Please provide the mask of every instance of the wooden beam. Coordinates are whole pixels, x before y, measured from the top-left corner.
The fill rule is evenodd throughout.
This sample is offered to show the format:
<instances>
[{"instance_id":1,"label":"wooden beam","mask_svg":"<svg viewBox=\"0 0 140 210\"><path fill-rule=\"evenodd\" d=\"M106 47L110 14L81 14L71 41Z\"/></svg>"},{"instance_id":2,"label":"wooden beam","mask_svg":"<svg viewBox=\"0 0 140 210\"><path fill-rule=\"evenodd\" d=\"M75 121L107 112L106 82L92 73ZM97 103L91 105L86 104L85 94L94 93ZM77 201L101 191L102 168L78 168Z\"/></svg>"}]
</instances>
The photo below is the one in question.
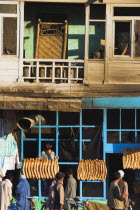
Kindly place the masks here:
<instances>
[{"instance_id":1,"label":"wooden beam","mask_svg":"<svg viewBox=\"0 0 140 210\"><path fill-rule=\"evenodd\" d=\"M45 85L41 84L35 84L33 85L29 83L28 85L24 85L20 84L21 85L15 85L7 87L0 87L0 95L3 96L8 96L9 99L6 100L10 100L10 97L34 98L38 99L45 98L85 98L90 97L88 98L101 97L133 97L140 96L140 85L138 84L134 85L134 84L93 84L86 85L80 84L49 84Z\"/></svg>"},{"instance_id":2,"label":"wooden beam","mask_svg":"<svg viewBox=\"0 0 140 210\"><path fill-rule=\"evenodd\" d=\"M103 0L103 4L104 3L108 4L106 3L118 4L130 4L128 3L132 4L136 4L140 3L140 0Z\"/></svg>"},{"instance_id":3,"label":"wooden beam","mask_svg":"<svg viewBox=\"0 0 140 210\"><path fill-rule=\"evenodd\" d=\"M37 98L21 97L7 96L0 96L0 109L4 109L25 110L43 110L56 111L75 112L81 112L82 108L82 100L78 99L55 99Z\"/></svg>"},{"instance_id":4,"label":"wooden beam","mask_svg":"<svg viewBox=\"0 0 140 210\"><path fill-rule=\"evenodd\" d=\"M88 1L86 0L23 0L26 2L42 2L55 3L85 3Z\"/></svg>"}]
</instances>

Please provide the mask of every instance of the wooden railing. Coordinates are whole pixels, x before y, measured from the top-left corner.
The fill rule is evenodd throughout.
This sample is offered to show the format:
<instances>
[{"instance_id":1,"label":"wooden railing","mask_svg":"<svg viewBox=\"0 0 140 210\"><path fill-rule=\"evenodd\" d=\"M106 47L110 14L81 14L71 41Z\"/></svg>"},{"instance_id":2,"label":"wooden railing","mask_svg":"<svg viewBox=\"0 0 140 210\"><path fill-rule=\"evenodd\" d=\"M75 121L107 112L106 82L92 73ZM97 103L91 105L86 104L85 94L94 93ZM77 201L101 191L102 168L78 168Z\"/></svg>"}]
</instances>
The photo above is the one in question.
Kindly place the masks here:
<instances>
[{"instance_id":1,"label":"wooden railing","mask_svg":"<svg viewBox=\"0 0 140 210\"><path fill-rule=\"evenodd\" d=\"M57 83L63 83L80 82L82 83L84 75L84 60L80 60L58 59L57 60L51 59L24 59L23 62L23 80L25 81L32 82Z\"/></svg>"}]
</instances>

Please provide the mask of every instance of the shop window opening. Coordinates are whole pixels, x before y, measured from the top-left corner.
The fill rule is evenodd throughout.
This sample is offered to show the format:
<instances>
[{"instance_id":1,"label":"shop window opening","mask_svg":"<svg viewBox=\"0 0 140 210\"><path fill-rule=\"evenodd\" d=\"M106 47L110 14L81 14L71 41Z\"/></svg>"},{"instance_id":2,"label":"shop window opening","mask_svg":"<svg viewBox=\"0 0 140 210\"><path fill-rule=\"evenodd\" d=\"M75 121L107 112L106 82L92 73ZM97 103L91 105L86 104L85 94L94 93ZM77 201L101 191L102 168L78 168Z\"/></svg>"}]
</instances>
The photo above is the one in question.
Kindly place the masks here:
<instances>
[{"instance_id":1,"label":"shop window opening","mask_svg":"<svg viewBox=\"0 0 140 210\"><path fill-rule=\"evenodd\" d=\"M29 131L25 132L21 131L21 139L22 143L21 154L21 159L26 158L33 158L40 157L42 152L45 148L46 142L51 142L53 150L58 158L59 155L59 161L58 161L60 168L63 172L66 172L68 167L73 168L74 172L74 177L76 178L78 187L77 190L77 195L91 199L105 199L105 182L101 181L97 181L77 180L77 170L78 164L81 159L103 159L104 155L103 154L102 131L103 115L103 110L95 109L89 110L84 110L80 113L54 112L43 112L41 113L46 120L45 124L42 124L40 118L38 125L32 127ZM29 179L31 187L31 191L32 195L38 196L41 198L45 197L44 181L39 179L40 180ZM33 152L30 151L32 147ZM98 189L97 191L96 186Z\"/></svg>"}]
</instances>

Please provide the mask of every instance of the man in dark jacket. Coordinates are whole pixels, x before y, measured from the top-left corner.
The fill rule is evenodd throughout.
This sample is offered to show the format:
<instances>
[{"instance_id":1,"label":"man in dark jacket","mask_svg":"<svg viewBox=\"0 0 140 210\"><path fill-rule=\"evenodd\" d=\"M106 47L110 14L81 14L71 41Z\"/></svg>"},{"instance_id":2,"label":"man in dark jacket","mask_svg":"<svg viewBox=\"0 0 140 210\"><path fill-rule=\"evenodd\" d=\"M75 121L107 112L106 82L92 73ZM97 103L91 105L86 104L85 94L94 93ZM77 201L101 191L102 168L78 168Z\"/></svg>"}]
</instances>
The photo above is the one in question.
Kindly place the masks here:
<instances>
[{"instance_id":1,"label":"man in dark jacket","mask_svg":"<svg viewBox=\"0 0 140 210\"><path fill-rule=\"evenodd\" d=\"M111 182L109 190L108 199L108 207L112 210L123 210L124 208L124 203L125 199L127 196L127 194L122 194L121 196L120 191L118 184L118 183L121 179L120 173L118 172L117 171L114 175L114 181Z\"/></svg>"}]
</instances>

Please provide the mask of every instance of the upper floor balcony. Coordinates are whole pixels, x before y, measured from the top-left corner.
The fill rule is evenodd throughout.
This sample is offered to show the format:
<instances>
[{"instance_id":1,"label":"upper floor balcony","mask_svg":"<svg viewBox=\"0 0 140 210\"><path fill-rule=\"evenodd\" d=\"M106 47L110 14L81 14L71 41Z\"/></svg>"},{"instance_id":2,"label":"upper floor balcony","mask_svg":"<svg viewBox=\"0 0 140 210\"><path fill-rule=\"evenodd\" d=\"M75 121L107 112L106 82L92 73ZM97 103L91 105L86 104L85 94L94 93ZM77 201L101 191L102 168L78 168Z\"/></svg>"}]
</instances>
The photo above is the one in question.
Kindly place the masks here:
<instances>
[{"instance_id":1,"label":"upper floor balcony","mask_svg":"<svg viewBox=\"0 0 140 210\"><path fill-rule=\"evenodd\" d=\"M73 3L66 4L66 3L31 2L21 3L10 1L0 1L0 81L10 81L14 82L18 81L26 83L58 83L64 83L69 84L73 83L93 85L100 84L140 84L140 47L139 43L140 19L140 4L121 4L95 3L91 4Z\"/></svg>"}]
</instances>

